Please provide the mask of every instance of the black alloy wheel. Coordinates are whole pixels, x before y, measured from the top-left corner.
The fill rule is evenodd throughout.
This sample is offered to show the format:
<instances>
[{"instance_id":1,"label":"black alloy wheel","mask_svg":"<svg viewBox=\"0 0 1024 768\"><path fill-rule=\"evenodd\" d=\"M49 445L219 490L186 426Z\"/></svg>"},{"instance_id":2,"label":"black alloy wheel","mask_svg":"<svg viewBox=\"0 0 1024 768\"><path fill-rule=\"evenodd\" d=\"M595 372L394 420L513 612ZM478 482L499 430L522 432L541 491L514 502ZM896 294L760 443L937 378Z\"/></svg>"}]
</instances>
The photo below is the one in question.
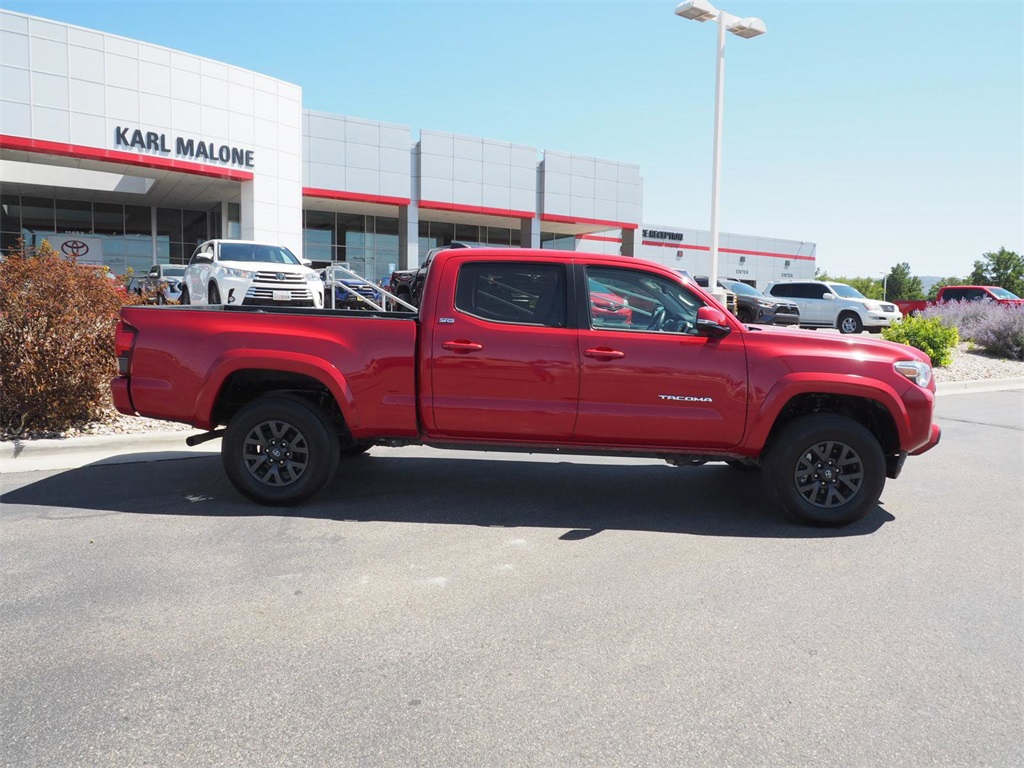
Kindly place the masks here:
<instances>
[{"instance_id":1,"label":"black alloy wheel","mask_svg":"<svg viewBox=\"0 0 1024 768\"><path fill-rule=\"evenodd\" d=\"M326 415L317 407L300 398L286 395L267 395L248 404L231 419L222 443L222 462L226 473L237 490L257 503L274 506L284 506L298 504L319 492L335 473L340 458L337 435Z\"/></svg>"},{"instance_id":2,"label":"black alloy wheel","mask_svg":"<svg viewBox=\"0 0 1024 768\"><path fill-rule=\"evenodd\" d=\"M802 522L820 526L843 526L860 519L877 503L884 486L886 469L884 455L876 437L863 425L847 417L836 414L812 414L797 419L783 427L773 439L765 457L763 478L768 495L785 511Z\"/></svg>"}]
</instances>

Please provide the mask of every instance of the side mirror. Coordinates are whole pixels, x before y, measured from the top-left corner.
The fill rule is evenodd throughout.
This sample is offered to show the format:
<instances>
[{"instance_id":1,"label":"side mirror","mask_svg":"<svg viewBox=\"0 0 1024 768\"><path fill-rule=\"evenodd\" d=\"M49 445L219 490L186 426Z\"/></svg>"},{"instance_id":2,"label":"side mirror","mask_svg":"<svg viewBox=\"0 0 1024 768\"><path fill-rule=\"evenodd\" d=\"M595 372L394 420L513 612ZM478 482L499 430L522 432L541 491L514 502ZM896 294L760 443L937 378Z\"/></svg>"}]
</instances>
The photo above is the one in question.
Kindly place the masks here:
<instances>
[{"instance_id":1,"label":"side mirror","mask_svg":"<svg viewBox=\"0 0 1024 768\"><path fill-rule=\"evenodd\" d=\"M836 298L834 294L830 293L825 293L822 298L825 300L834 301L835 301Z\"/></svg>"},{"instance_id":2,"label":"side mirror","mask_svg":"<svg viewBox=\"0 0 1024 768\"><path fill-rule=\"evenodd\" d=\"M307 259L301 259L301 264L306 267L311 267L312 265L312 261Z\"/></svg>"},{"instance_id":3,"label":"side mirror","mask_svg":"<svg viewBox=\"0 0 1024 768\"><path fill-rule=\"evenodd\" d=\"M195 263L213 263L213 258L212 254L208 253L201 253L196 255L194 259Z\"/></svg>"},{"instance_id":4,"label":"side mirror","mask_svg":"<svg viewBox=\"0 0 1024 768\"><path fill-rule=\"evenodd\" d=\"M696 323L698 334L712 338L721 338L729 334L732 330L724 312L716 307L708 306L703 306L698 309Z\"/></svg>"}]
</instances>

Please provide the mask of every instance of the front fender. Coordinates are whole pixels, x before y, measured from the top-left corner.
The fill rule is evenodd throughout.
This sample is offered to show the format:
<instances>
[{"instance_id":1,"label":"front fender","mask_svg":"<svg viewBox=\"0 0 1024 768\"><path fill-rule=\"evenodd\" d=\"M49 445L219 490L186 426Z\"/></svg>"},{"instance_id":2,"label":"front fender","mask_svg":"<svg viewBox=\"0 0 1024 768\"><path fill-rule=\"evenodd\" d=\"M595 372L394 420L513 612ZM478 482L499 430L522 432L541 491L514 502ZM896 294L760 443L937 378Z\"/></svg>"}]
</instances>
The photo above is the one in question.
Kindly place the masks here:
<instances>
[{"instance_id":1,"label":"front fender","mask_svg":"<svg viewBox=\"0 0 1024 768\"><path fill-rule=\"evenodd\" d=\"M319 357L289 351L244 349L240 350L226 350L215 360L197 398L195 413L199 428L211 429L215 426L212 422L213 411L225 381L234 373L244 370L263 370L287 372L307 376L321 383L329 390L336 401L348 427L354 428L359 426L359 415L352 392L343 374L333 365Z\"/></svg>"},{"instance_id":2,"label":"front fender","mask_svg":"<svg viewBox=\"0 0 1024 768\"><path fill-rule=\"evenodd\" d=\"M755 455L760 454L766 443L771 430L783 409L794 397L805 394L818 393L864 398L879 403L890 413L897 429L901 446L913 444L911 422L904 400L899 392L885 382L877 379L839 374L825 374L820 372L790 373L779 379L760 403L760 407L752 400L751 410L758 409L747 418L751 428L744 442L745 447L752 450Z\"/></svg>"}]
</instances>

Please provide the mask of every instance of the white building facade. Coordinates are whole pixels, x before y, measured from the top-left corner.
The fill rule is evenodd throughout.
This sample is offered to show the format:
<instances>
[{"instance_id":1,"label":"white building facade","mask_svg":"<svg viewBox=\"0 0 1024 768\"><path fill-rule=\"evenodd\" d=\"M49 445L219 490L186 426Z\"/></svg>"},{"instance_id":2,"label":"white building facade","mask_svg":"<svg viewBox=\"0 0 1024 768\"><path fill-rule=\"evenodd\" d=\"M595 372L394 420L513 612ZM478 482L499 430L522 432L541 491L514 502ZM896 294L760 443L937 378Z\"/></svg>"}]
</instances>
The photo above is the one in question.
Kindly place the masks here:
<instances>
[{"instance_id":1,"label":"white building facade","mask_svg":"<svg viewBox=\"0 0 1024 768\"><path fill-rule=\"evenodd\" d=\"M496 140L409 127L303 109L302 87L223 63L93 30L0 10L0 246L5 251L22 239L30 246L44 241L86 263L107 263L115 272L144 271L153 263L185 263L198 243L217 236L278 242L318 265L342 261L373 280L385 280L392 270L416 265L428 249L457 240L492 245L564 248L637 256L702 275L709 271L708 232L642 223L642 179L638 165ZM772 279L814 276L814 244L725 234L720 249L720 275L762 285Z\"/></svg>"}]
</instances>

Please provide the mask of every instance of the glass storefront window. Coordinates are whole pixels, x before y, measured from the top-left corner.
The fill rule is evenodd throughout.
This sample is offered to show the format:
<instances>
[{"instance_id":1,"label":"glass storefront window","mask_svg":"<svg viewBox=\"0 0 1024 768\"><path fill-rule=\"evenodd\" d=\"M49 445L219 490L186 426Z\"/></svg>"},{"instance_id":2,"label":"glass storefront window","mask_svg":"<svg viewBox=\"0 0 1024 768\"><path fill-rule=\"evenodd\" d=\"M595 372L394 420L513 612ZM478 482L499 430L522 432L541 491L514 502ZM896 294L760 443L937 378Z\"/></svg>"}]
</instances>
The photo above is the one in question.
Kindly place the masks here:
<instances>
[{"instance_id":1,"label":"glass storefront window","mask_svg":"<svg viewBox=\"0 0 1024 768\"><path fill-rule=\"evenodd\" d=\"M55 200L56 214L55 232L63 233L86 234L92 234L92 203L88 201Z\"/></svg>"},{"instance_id":2,"label":"glass storefront window","mask_svg":"<svg viewBox=\"0 0 1024 768\"><path fill-rule=\"evenodd\" d=\"M208 239L207 213L206 211L182 210L183 222L183 236L181 242L185 244L187 249L191 249L190 254L200 244Z\"/></svg>"},{"instance_id":3,"label":"glass storefront window","mask_svg":"<svg viewBox=\"0 0 1024 768\"><path fill-rule=\"evenodd\" d=\"M455 235L454 239L460 241L470 243L482 243L480 229L478 225L455 224Z\"/></svg>"},{"instance_id":4,"label":"glass storefront window","mask_svg":"<svg viewBox=\"0 0 1024 768\"><path fill-rule=\"evenodd\" d=\"M182 219L182 211L178 209L157 208L157 236L161 238L165 238L170 242L183 242Z\"/></svg>"},{"instance_id":5,"label":"glass storefront window","mask_svg":"<svg viewBox=\"0 0 1024 768\"><path fill-rule=\"evenodd\" d=\"M152 228L152 209L147 206L137 206L125 205L125 224L124 231L126 235L144 235L151 238Z\"/></svg>"},{"instance_id":6,"label":"glass storefront window","mask_svg":"<svg viewBox=\"0 0 1024 768\"><path fill-rule=\"evenodd\" d=\"M53 199L28 197L22 196L20 200L20 207L21 229L26 245L39 245L42 238L36 239L36 233L50 233L55 231L54 204Z\"/></svg>"},{"instance_id":7,"label":"glass storefront window","mask_svg":"<svg viewBox=\"0 0 1024 768\"><path fill-rule=\"evenodd\" d=\"M228 203L228 226L226 235L227 239L241 239L240 203Z\"/></svg>"},{"instance_id":8,"label":"glass storefront window","mask_svg":"<svg viewBox=\"0 0 1024 768\"><path fill-rule=\"evenodd\" d=\"M93 233L116 236L124 235L125 230L125 217L124 206L119 204L95 203L93 209Z\"/></svg>"},{"instance_id":9,"label":"glass storefront window","mask_svg":"<svg viewBox=\"0 0 1024 768\"><path fill-rule=\"evenodd\" d=\"M561 250L569 250L571 251L576 249L576 239L574 235L569 234L545 232L541 232L541 248Z\"/></svg>"},{"instance_id":10,"label":"glass storefront window","mask_svg":"<svg viewBox=\"0 0 1024 768\"><path fill-rule=\"evenodd\" d=\"M520 234L519 230L515 230L503 228L486 227L486 243L489 245L512 246L518 246L520 241Z\"/></svg>"}]
</instances>

